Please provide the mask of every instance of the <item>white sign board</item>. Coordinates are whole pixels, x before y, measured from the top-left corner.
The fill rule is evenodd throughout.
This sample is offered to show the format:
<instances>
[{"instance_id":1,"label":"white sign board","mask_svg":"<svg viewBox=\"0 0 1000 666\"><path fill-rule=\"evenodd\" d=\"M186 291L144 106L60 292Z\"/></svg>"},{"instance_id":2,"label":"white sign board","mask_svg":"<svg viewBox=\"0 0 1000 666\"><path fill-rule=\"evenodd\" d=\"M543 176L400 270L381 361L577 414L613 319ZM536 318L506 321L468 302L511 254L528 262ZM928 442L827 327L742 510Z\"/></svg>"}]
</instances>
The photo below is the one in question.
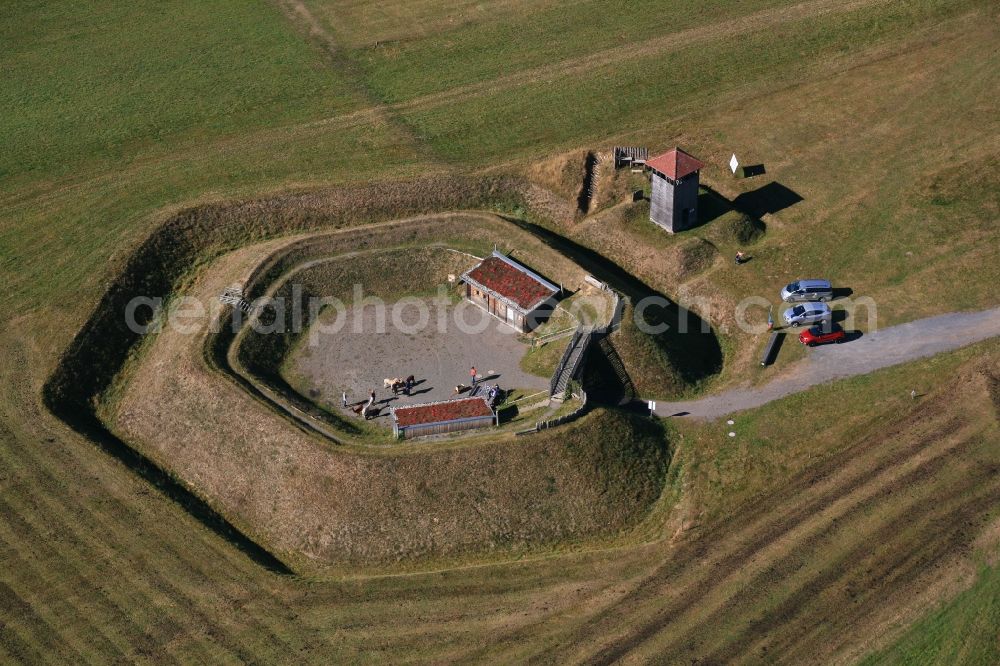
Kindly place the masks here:
<instances>
[{"instance_id":1,"label":"white sign board","mask_svg":"<svg viewBox=\"0 0 1000 666\"><path fill-rule=\"evenodd\" d=\"M735 174L739 164L737 157L733 154L729 163L731 170Z\"/></svg>"},{"instance_id":2,"label":"white sign board","mask_svg":"<svg viewBox=\"0 0 1000 666\"><path fill-rule=\"evenodd\" d=\"M656 406L656 402L652 400L651 399L648 403L649 410L652 412L655 411Z\"/></svg>"}]
</instances>

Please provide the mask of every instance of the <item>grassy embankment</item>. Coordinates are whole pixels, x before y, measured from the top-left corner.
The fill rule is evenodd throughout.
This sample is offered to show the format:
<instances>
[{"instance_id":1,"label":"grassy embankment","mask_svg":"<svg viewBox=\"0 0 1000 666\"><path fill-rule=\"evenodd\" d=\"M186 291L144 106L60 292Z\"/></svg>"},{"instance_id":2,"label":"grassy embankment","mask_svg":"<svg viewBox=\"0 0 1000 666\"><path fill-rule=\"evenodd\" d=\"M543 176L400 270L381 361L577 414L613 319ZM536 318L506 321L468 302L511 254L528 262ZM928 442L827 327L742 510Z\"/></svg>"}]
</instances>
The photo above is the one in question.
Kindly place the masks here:
<instances>
[{"instance_id":1,"label":"grassy embankment","mask_svg":"<svg viewBox=\"0 0 1000 666\"><path fill-rule=\"evenodd\" d=\"M2 607L9 610L0 641L0 657L13 660L150 658L183 661L285 661L291 653L307 659L446 659L539 651L554 644L600 647L605 635L584 624L600 611L676 635L686 616L676 600L686 576L702 567L662 549L627 549L426 576L306 585L270 574L135 475L53 420L37 403L41 384L125 258L156 223L187 204L321 183L358 182L390 172L393 178L442 170L426 153L457 139L472 149L444 151L464 169L509 164L598 143L681 144L711 163L704 175L731 199L773 178L805 198L788 209L768 214L767 251L738 273L723 263L690 286L703 293L765 293L822 263L835 281L889 304L884 321L994 303L981 276L995 265L995 156L996 15L990 3L811 3L828 11L805 16L784 6L757 23L716 25L722 12L754 12L761 3L672 10L652 12L634 2L607 16L629 29L601 32L590 15L506 2L456 16L452 4L422 3L418 18L357 3L347 8L365 18L345 23L344 3L330 4L347 33L360 35L371 17L392 22L408 50L485 41L461 38L463 30L504 36L488 45L510 43L518 58L444 58L448 67L422 67L419 58L398 58L394 66L416 85L433 87L443 74L477 66L518 68L524 59L553 66L543 85L530 90L530 112L481 112L510 106L537 72L494 85L487 70L483 86L434 99L408 98L414 113L433 114L439 131L415 136L394 122L393 112L367 107L365 83L327 62L267 4L175 5L167 16L159 3L131 3L127 13L108 4L53 3L16 6L0 20L9 85L1 93L0 135L7 147L1 186L0 300L12 317L0 330L2 505ZM908 572L865 582L885 595L810 606L830 582L820 577L790 600L778 625L795 647L782 657L856 654L885 627L847 622L860 613L891 614L901 626L919 615L906 602ZM652 59L670 51L674 66L636 86L608 87L641 53ZM657 564L674 562L670 584L644 605L632 603L629 590ZM768 167L765 179L732 183L722 165L733 150ZM703 64L707 46L740 55L724 75ZM621 51L579 68L579 56L613 40ZM654 17L682 17L699 32L679 38ZM956 173L949 195L931 206L920 194ZM738 345L724 342L732 378L744 373ZM776 515L802 497L788 491L765 506ZM952 598L955 587L929 587L920 601ZM511 13L521 15L537 31L503 29ZM814 637L797 619L843 631ZM942 541L942 531L921 527L925 547ZM649 282L666 293L676 293L654 267ZM700 552L720 552L733 542L701 541ZM835 570L863 573L868 567L846 561ZM698 622L699 636L711 636L715 622ZM803 27L821 37L813 43L798 39ZM872 17L871 30L854 30L858 18ZM662 96L671 82L680 82L681 95ZM660 46L635 40L662 34ZM758 579L752 589L768 591L773 583ZM726 584L751 581L743 570ZM871 407L885 393L863 394ZM631 270L629 256L609 254ZM705 604L704 587L689 598Z\"/></svg>"},{"instance_id":2,"label":"grassy embankment","mask_svg":"<svg viewBox=\"0 0 1000 666\"><path fill-rule=\"evenodd\" d=\"M313 240L302 241L265 262L247 286L248 293L276 295L291 302L297 288L302 304L301 310L309 319L309 309L304 304L311 295L338 298L344 303L352 301L354 284L364 285L366 294L390 300L402 295L435 294L443 277L469 267L471 258L450 252L445 247L483 256L494 246L516 250L515 257L530 266L544 267L547 274L573 292L583 286L581 269L525 232L498 219L469 215L452 215L362 232L356 235L320 236ZM246 327L235 342L236 354L231 356L237 370L250 380L261 382L297 409L328 423L348 438L362 434L386 442L385 429L345 420L337 412L316 403L302 377L288 371L286 359L301 352L301 341L307 339L311 321L306 321L300 330L294 326L295 309L288 307L283 310L284 322L281 334L258 334ZM224 332L219 341L211 343L220 366L226 366L223 350L229 345L228 334ZM399 248L404 241L409 249L382 253L365 248ZM519 411L511 426L523 427L526 415ZM438 250L426 250L427 245L440 246ZM562 349L566 343L546 345Z\"/></svg>"},{"instance_id":3,"label":"grassy embankment","mask_svg":"<svg viewBox=\"0 0 1000 666\"><path fill-rule=\"evenodd\" d=\"M320 573L424 568L474 560L489 560L616 540L643 517L659 494L659 490L634 493L656 477L662 485L666 459L664 436L658 425L600 411L566 434L574 444L560 450L558 432L521 439L486 434L458 443L430 446L408 442L392 448L335 446L297 429L260 399L261 395L205 367L202 349L217 349L208 330L195 335L167 327L130 362L129 384L117 391L114 418L109 421L114 433L178 478L246 534L296 570ZM262 277L283 276L313 253L335 261L315 264L318 273L302 280L307 290L344 289L338 282L356 266L358 278L378 265L344 262L347 273L335 269L337 252L347 256L361 248L385 245L379 241L425 243L462 229L466 242L488 242L500 222L483 217L451 215L344 231L296 241L275 253L275 241L235 251L203 267L180 292L204 302L246 272ZM399 264L398 281L387 267L378 272L388 289L409 285L420 266L418 250L407 250L415 261ZM558 277L571 279L578 269L536 241L538 256ZM334 423L341 442L368 442L372 433L347 431L352 424ZM247 361L278 363L283 354L253 354L245 349ZM616 468L605 447L623 447L627 450ZM266 289L268 282L252 278L246 282L250 295ZM525 258L532 247L530 236L521 243ZM526 233L512 228L503 237L515 238ZM260 344L271 344L274 336L260 336ZM223 326L218 339L225 340L230 327ZM438 518L433 529L427 525L428 515ZM476 487L474 502L464 493Z\"/></svg>"}]
</instances>

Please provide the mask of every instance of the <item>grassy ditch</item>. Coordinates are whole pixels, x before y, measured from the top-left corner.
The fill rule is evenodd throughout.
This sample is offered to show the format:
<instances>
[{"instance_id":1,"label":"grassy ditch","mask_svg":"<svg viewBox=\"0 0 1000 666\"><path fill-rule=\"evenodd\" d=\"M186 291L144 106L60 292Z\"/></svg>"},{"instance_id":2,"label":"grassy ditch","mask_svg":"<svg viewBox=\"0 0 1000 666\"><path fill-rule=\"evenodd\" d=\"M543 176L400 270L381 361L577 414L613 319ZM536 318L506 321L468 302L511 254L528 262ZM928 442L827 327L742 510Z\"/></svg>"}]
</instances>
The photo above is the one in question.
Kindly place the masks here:
<instances>
[{"instance_id":1,"label":"grassy ditch","mask_svg":"<svg viewBox=\"0 0 1000 666\"><path fill-rule=\"evenodd\" d=\"M375 297L390 302L400 297L436 294L439 287L448 289L447 281L440 279L449 274L458 274L472 265L475 259L441 248L424 247L367 252L309 265L287 277L270 295L289 305L283 308L279 316L272 306L264 314L270 324L278 327L278 332L262 332L250 327L237 339L234 351L239 367L306 413L349 435L362 435L386 439L387 432L355 419L346 419L331 405L311 396L305 381L289 368L289 360L298 354L315 320L323 316L323 310L314 312L307 305L312 298L336 299L345 304L352 302L354 285L362 285L365 297ZM297 311L303 315L298 327L293 321Z\"/></svg>"},{"instance_id":2,"label":"grassy ditch","mask_svg":"<svg viewBox=\"0 0 1000 666\"><path fill-rule=\"evenodd\" d=\"M476 261L468 255L484 256L496 245L574 291L582 287L582 274L577 266L529 234L497 218L454 214L343 233L323 235L299 241L264 261L245 285L248 297L275 296L302 304L303 325L294 327L295 306L285 307L280 322L272 322L282 332L261 334L244 327L235 335L231 325L224 326L207 347L210 363L242 382L261 383L281 402L333 428L338 441L389 442L385 430L343 416L323 402L311 397L302 379L284 365L314 322L305 302L312 296L329 297L348 303L354 298L354 284L364 285L365 295L390 300L406 296L436 294L439 287L447 286L441 278L449 274L458 275Z\"/></svg>"},{"instance_id":3,"label":"grassy ditch","mask_svg":"<svg viewBox=\"0 0 1000 666\"><path fill-rule=\"evenodd\" d=\"M195 265L250 241L321 227L341 227L473 203L485 207L512 208L520 201L521 182L509 178L451 179L371 184L352 188L340 188L231 203L199 206L174 215L149 236L127 260L121 272L112 281L93 312L64 352L42 390L43 402L52 413L152 483L210 529L275 570L284 566L202 499L147 457L113 434L97 415L97 403L135 352L145 336L127 324L125 314L130 302L137 297L166 300ZM152 313L144 320L142 310L136 310L136 324L149 323ZM217 352L220 340L208 347Z\"/></svg>"},{"instance_id":4,"label":"grassy ditch","mask_svg":"<svg viewBox=\"0 0 1000 666\"><path fill-rule=\"evenodd\" d=\"M112 282L92 314L63 355L43 391L47 407L70 424L92 420L92 400L106 390L143 334L129 329L124 313L133 298L166 299L191 267L225 251L253 241L323 227L338 228L452 207L475 205L507 207L519 200L519 182L512 179L450 179L381 183L349 188L341 188L226 204L205 205L181 212L162 225L130 256L123 269ZM147 323L140 309L135 313L139 324ZM280 263L270 267L281 271Z\"/></svg>"},{"instance_id":5,"label":"grassy ditch","mask_svg":"<svg viewBox=\"0 0 1000 666\"><path fill-rule=\"evenodd\" d=\"M645 516L658 499L668 463L667 438L660 425L615 412L599 412L561 429L524 438L493 432L455 441L403 443L395 447L367 446L372 440L365 431L344 438L366 446L324 446L317 438L291 426L264 398L253 381L244 383L242 392L218 385L219 375L200 363L202 343L216 362L229 350L233 338L220 334L193 338L166 330L144 355L139 356L116 423L123 437L167 467L176 478L189 480L198 494L297 571L320 573L420 569L434 565L498 559L617 541ZM386 296L411 285L416 265L392 261L400 251L425 255L424 272L450 270L439 262L446 249L375 251L374 256L400 267L397 277L388 277L389 266L364 261L373 253L343 251L383 234L398 235L397 223L318 237L315 244L328 252L336 239L347 259L314 263L315 281L339 280L373 271L384 278ZM191 284L192 291L226 283L224 258L216 269L210 264ZM439 231L449 224L447 218L404 223ZM474 218L456 216L453 223L475 229ZM175 368L183 375L184 392L168 374ZM301 272L283 273L278 287ZM552 251L539 244L540 260ZM511 229L504 237L514 240L520 232Z\"/></svg>"}]
</instances>

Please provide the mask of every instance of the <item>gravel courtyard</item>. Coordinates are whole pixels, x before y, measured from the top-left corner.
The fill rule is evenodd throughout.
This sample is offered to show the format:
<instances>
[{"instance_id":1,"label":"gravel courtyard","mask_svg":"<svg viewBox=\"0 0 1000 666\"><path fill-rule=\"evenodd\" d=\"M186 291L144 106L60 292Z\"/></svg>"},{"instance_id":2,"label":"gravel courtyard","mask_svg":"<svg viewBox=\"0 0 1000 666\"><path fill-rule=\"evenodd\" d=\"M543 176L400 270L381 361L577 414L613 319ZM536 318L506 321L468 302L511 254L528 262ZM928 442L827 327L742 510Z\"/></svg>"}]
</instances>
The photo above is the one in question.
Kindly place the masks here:
<instances>
[{"instance_id":1,"label":"gravel courtyard","mask_svg":"<svg viewBox=\"0 0 1000 666\"><path fill-rule=\"evenodd\" d=\"M514 330L467 301L440 307L430 299L414 299L404 306L399 304L385 307L384 326L379 328L376 307L351 307L344 310L342 324L335 325L332 314L324 313L320 324L330 329L322 332L318 326L307 332L286 367L297 376L293 384L319 401L340 406L341 391L347 391L349 404L365 400L372 389L376 390L376 405L398 406L453 398L456 384L470 384L470 367L475 365L481 380L499 384L502 389L548 390L549 379L524 373L518 365L529 346L519 341ZM383 388L383 378L404 377L413 374L416 380L411 396L393 396L391 391ZM424 317L418 302L426 308Z\"/></svg>"}]
</instances>

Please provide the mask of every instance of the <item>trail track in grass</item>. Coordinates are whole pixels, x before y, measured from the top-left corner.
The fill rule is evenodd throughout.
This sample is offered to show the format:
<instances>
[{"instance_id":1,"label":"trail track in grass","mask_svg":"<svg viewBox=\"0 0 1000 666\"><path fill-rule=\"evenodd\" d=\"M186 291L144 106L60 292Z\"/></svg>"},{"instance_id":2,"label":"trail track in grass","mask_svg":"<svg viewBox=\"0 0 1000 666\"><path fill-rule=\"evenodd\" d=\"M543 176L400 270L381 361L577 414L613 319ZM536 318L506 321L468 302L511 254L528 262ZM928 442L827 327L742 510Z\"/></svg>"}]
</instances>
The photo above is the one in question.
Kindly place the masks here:
<instances>
[{"instance_id":1,"label":"trail track in grass","mask_svg":"<svg viewBox=\"0 0 1000 666\"><path fill-rule=\"evenodd\" d=\"M325 125L346 126L368 121L382 109L394 113L414 111L443 106L477 96L515 89L537 82L585 74L597 68L633 58L639 53L646 57L676 51L723 37L732 38L785 23L807 20L831 13L846 13L877 4L884 4L886 0L855 0L851 2L836 2L832 0L815 0L788 7L781 7L765 10L748 15L649 39L645 41L602 50L583 57L576 57L550 64L526 69L512 74L467 84L401 101L366 108L299 125L304 126ZM310 11L300 3L294 3L298 14L303 16ZM309 21L309 25L321 25L313 16ZM328 43L333 39L324 31L324 42Z\"/></svg>"}]
</instances>

